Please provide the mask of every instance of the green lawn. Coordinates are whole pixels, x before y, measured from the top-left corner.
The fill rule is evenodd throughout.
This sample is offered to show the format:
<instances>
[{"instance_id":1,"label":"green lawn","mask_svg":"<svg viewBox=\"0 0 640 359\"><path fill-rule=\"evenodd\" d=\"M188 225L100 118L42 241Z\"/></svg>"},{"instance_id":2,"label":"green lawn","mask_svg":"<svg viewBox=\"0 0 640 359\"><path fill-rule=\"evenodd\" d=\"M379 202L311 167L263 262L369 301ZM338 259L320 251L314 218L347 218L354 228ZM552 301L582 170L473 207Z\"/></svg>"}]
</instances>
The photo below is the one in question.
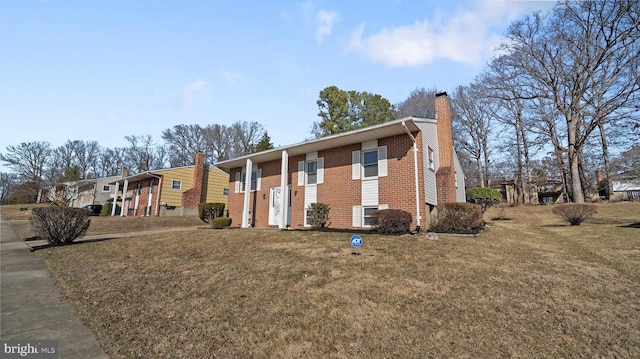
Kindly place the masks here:
<instances>
[{"instance_id":1,"label":"green lawn","mask_svg":"<svg viewBox=\"0 0 640 359\"><path fill-rule=\"evenodd\" d=\"M491 226L477 238L441 236L437 241L427 241L424 235L389 237L365 234L360 256L353 256L348 234L293 231L203 229L110 240L36 251L57 278L59 285L108 353L115 358L406 358L451 357L474 358L518 357L640 357L640 203L597 204L599 213L579 226L567 226L552 214L549 206L506 208L507 220L491 221L498 213L493 209L485 215Z\"/></svg>"}]
</instances>

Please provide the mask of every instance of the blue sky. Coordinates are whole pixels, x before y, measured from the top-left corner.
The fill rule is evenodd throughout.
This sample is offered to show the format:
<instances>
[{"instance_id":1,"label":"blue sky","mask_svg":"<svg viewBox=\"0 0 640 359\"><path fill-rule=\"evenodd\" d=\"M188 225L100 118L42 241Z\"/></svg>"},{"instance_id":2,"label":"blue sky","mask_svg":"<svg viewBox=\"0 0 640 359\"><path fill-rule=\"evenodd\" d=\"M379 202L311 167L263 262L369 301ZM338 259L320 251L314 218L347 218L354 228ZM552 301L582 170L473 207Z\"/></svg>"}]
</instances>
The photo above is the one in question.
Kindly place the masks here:
<instances>
[{"instance_id":1,"label":"blue sky","mask_svg":"<svg viewBox=\"0 0 640 359\"><path fill-rule=\"evenodd\" d=\"M55 147L69 140L98 141L102 147L127 146L124 136L152 134L157 143L162 143L161 131L179 124L231 124L237 121L258 121L267 130L276 146L300 142L309 137L312 124L319 119L317 101L319 91L328 86L380 94L395 104L407 98L414 89L424 87L448 91L471 82L490 58L504 31L513 20L537 10L548 10L554 3L546 1L504 1L500 0L426 1L321 1L118 1L4 0L0 10L0 152L5 152L7 146L32 141L48 141Z\"/></svg>"}]
</instances>

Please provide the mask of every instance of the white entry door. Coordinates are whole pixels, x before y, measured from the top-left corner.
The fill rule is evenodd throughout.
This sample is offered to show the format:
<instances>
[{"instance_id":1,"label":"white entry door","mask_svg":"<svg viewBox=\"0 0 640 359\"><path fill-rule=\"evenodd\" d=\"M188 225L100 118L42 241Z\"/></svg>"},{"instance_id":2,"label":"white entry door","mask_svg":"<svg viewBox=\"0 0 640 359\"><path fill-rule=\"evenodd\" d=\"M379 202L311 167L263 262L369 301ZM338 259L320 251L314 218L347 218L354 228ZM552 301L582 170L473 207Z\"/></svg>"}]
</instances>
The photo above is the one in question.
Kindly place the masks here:
<instances>
[{"instance_id":1,"label":"white entry door","mask_svg":"<svg viewBox=\"0 0 640 359\"><path fill-rule=\"evenodd\" d=\"M269 225L280 225L281 211L282 211L281 206L281 187L271 187L270 190L269 221L268 222Z\"/></svg>"},{"instance_id":2,"label":"white entry door","mask_svg":"<svg viewBox=\"0 0 640 359\"><path fill-rule=\"evenodd\" d=\"M268 225L279 226L283 209L281 206L282 198L281 187L271 187L270 192L269 201L270 199L269 208L269 214ZM286 206L289 207L287 212L286 225L289 226L290 224L290 214L291 214L289 201L290 197L290 188L289 186L285 199Z\"/></svg>"}]
</instances>

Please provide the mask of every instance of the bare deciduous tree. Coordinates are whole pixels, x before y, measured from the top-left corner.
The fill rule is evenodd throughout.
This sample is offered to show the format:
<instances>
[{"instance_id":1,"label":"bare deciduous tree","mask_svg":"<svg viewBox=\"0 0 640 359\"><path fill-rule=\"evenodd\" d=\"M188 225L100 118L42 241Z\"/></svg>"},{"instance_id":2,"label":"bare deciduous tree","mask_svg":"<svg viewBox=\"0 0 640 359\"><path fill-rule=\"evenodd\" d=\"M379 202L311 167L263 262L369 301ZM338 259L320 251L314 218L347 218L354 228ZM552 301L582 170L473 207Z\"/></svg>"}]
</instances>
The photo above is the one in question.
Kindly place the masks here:
<instances>
[{"instance_id":1,"label":"bare deciduous tree","mask_svg":"<svg viewBox=\"0 0 640 359\"><path fill-rule=\"evenodd\" d=\"M567 145L573 200L578 203L584 202L583 184L580 178L580 152L591 133L610 112L612 102L625 101L625 97L637 96L637 81L633 82L633 71L628 68L637 64L638 44L640 37L638 2L630 0L615 1L604 1L564 2L556 6L550 17L544 17L538 14L512 24L507 33L508 42L504 49L510 52L503 63L510 68L523 70L518 80L522 85L521 95L525 97L542 96L552 101L565 120L567 132ZM608 95L611 101L601 101L602 96ZM626 82L635 85L625 87Z\"/></svg>"},{"instance_id":2,"label":"bare deciduous tree","mask_svg":"<svg viewBox=\"0 0 640 359\"><path fill-rule=\"evenodd\" d=\"M38 184L42 182L46 164L51 154L51 146L49 142L36 141L34 142L28 142L15 146L7 146L7 154L0 154L0 159L19 176L21 180Z\"/></svg>"}]
</instances>

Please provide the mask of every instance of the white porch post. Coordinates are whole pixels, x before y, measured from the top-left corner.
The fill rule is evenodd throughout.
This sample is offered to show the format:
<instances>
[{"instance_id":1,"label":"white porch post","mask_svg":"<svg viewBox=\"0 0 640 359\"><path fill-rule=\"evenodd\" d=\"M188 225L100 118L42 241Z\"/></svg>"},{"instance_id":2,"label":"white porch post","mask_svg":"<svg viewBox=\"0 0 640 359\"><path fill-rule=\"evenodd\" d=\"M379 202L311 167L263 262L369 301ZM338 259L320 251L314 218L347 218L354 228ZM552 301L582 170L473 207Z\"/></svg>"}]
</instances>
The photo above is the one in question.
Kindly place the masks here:
<instances>
[{"instance_id":1,"label":"white porch post","mask_svg":"<svg viewBox=\"0 0 640 359\"><path fill-rule=\"evenodd\" d=\"M126 195L128 188L128 181L126 178L124 181L123 190L122 201L121 212L120 216L123 217L125 216L125 209Z\"/></svg>"},{"instance_id":2,"label":"white porch post","mask_svg":"<svg viewBox=\"0 0 640 359\"><path fill-rule=\"evenodd\" d=\"M285 229L287 225L288 211L289 211L288 204L288 196L289 198L288 189L288 153L286 150L282 150L281 171L280 204L281 212L280 210L279 227L281 229Z\"/></svg>"},{"instance_id":3,"label":"white porch post","mask_svg":"<svg viewBox=\"0 0 640 359\"><path fill-rule=\"evenodd\" d=\"M148 200L147 205L145 209L145 216L151 216L151 209L153 194L153 180L150 180L150 182L148 194Z\"/></svg>"},{"instance_id":4,"label":"white porch post","mask_svg":"<svg viewBox=\"0 0 640 359\"><path fill-rule=\"evenodd\" d=\"M249 228L249 221L250 217L249 216L251 185L252 167L252 163L251 159L247 159L246 163L244 185L244 199L242 217L242 221L241 228Z\"/></svg>"},{"instance_id":5,"label":"white porch post","mask_svg":"<svg viewBox=\"0 0 640 359\"><path fill-rule=\"evenodd\" d=\"M113 199L111 212L111 216L115 216L116 208L117 204L117 200L119 187L119 182L116 182L115 185L115 191Z\"/></svg>"}]
</instances>

